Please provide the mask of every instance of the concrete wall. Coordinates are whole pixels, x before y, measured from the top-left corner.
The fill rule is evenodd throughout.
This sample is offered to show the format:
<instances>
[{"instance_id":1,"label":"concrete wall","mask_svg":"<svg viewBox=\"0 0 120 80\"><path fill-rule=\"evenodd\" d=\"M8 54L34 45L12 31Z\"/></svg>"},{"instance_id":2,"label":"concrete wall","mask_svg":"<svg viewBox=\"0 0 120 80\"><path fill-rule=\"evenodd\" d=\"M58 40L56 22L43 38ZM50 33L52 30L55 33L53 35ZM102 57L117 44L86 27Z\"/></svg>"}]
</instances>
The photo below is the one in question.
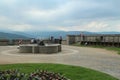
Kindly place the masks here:
<instances>
[{"instance_id":1,"label":"concrete wall","mask_svg":"<svg viewBox=\"0 0 120 80\"><path fill-rule=\"evenodd\" d=\"M32 53L32 46L20 46L19 48L19 52L22 53Z\"/></svg>"},{"instance_id":2,"label":"concrete wall","mask_svg":"<svg viewBox=\"0 0 120 80\"><path fill-rule=\"evenodd\" d=\"M20 39L6 40L8 39L0 39L0 45L19 45L19 43ZM29 39L24 39L26 40L23 39L21 44L30 44L31 42L31 40ZM62 40L62 44L66 45L67 43L67 41L66 40ZM44 43L51 43L51 41L49 40L44 40Z\"/></svg>"},{"instance_id":3,"label":"concrete wall","mask_svg":"<svg viewBox=\"0 0 120 80\"><path fill-rule=\"evenodd\" d=\"M82 39L83 37L79 36L81 35L68 35L67 38L67 43L68 45L71 44L78 42L102 42L100 44L105 42L108 43L120 43L120 34L116 35L85 35L83 40Z\"/></svg>"},{"instance_id":4,"label":"concrete wall","mask_svg":"<svg viewBox=\"0 0 120 80\"><path fill-rule=\"evenodd\" d=\"M120 44L120 35L118 38Z\"/></svg>"},{"instance_id":5,"label":"concrete wall","mask_svg":"<svg viewBox=\"0 0 120 80\"><path fill-rule=\"evenodd\" d=\"M25 45L20 45L19 50L20 53L48 53L48 54L52 53L56 53L61 52L61 45L59 44L53 44L46 46L39 46L35 44L26 44L28 45L23 44Z\"/></svg>"},{"instance_id":6,"label":"concrete wall","mask_svg":"<svg viewBox=\"0 0 120 80\"><path fill-rule=\"evenodd\" d=\"M30 44L31 42L31 40L29 39L25 39L27 40L22 40L22 44ZM14 45L18 45L20 40L21 39L16 39L12 40L12 41Z\"/></svg>"},{"instance_id":7,"label":"concrete wall","mask_svg":"<svg viewBox=\"0 0 120 80\"><path fill-rule=\"evenodd\" d=\"M104 40L105 38L104 42L108 42L109 40L109 36L105 36Z\"/></svg>"},{"instance_id":8,"label":"concrete wall","mask_svg":"<svg viewBox=\"0 0 120 80\"><path fill-rule=\"evenodd\" d=\"M62 44L65 45L67 45L67 41L66 40L62 40Z\"/></svg>"},{"instance_id":9,"label":"concrete wall","mask_svg":"<svg viewBox=\"0 0 120 80\"><path fill-rule=\"evenodd\" d=\"M114 42L119 42L119 36L114 36Z\"/></svg>"},{"instance_id":10,"label":"concrete wall","mask_svg":"<svg viewBox=\"0 0 120 80\"><path fill-rule=\"evenodd\" d=\"M67 38L67 43L68 45L71 44L75 43L75 35L68 35Z\"/></svg>"},{"instance_id":11,"label":"concrete wall","mask_svg":"<svg viewBox=\"0 0 120 80\"><path fill-rule=\"evenodd\" d=\"M78 34L75 38L75 42L80 42L81 40L81 36L79 35Z\"/></svg>"},{"instance_id":12,"label":"concrete wall","mask_svg":"<svg viewBox=\"0 0 120 80\"><path fill-rule=\"evenodd\" d=\"M39 53L57 53L58 51L58 47L54 46L40 46L39 49Z\"/></svg>"},{"instance_id":13,"label":"concrete wall","mask_svg":"<svg viewBox=\"0 0 120 80\"><path fill-rule=\"evenodd\" d=\"M0 45L8 45L9 44L9 40L5 39L0 39Z\"/></svg>"}]
</instances>

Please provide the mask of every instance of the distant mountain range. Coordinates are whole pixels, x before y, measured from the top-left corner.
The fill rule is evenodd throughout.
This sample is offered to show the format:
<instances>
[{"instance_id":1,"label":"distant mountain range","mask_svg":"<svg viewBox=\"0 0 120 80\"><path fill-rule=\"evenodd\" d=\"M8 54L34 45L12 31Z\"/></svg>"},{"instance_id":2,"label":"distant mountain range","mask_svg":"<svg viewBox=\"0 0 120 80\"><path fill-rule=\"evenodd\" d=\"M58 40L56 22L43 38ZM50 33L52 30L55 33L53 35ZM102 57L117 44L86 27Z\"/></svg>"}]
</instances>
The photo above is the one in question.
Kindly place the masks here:
<instances>
[{"instance_id":1,"label":"distant mountain range","mask_svg":"<svg viewBox=\"0 0 120 80\"><path fill-rule=\"evenodd\" d=\"M49 32L27 32L27 35L29 33L29 37L40 38L42 39L47 38L51 38L49 37L54 36L54 38L59 38L61 36L64 38L62 39L66 39L66 36L69 35L78 35L82 34L86 35L99 34L120 34L120 32L95 32L81 31L66 31L68 32L64 31L55 31L51 32L53 31L47 31Z\"/></svg>"},{"instance_id":2,"label":"distant mountain range","mask_svg":"<svg viewBox=\"0 0 120 80\"><path fill-rule=\"evenodd\" d=\"M77 31L67 31L69 32L61 31L48 31L46 32L30 32L24 33L24 35L28 36L28 35L25 34L29 34L29 38L30 37L33 38L46 39L47 37L47 39L51 37L52 36L55 38L60 38L61 35L63 39L66 39L66 36L69 35L80 35L81 33L84 34L95 34L91 32L89 32L83 31L85 32Z\"/></svg>"},{"instance_id":3,"label":"distant mountain range","mask_svg":"<svg viewBox=\"0 0 120 80\"><path fill-rule=\"evenodd\" d=\"M120 32L97 32L95 33L102 34L120 34Z\"/></svg>"},{"instance_id":4,"label":"distant mountain range","mask_svg":"<svg viewBox=\"0 0 120 80\"><path fill-rule=\"evenodd\" d=\"M2 32L0 32L0 39L25 39L29 38L29 37L22 35L10 33Z\"/></svg>"},{"instance_id":5,"label":"distant mountain range","mask_svg":"<svg viewBox=\"0 0 120 80\"><path fill-rule=\"evenodd\" d=\"M0 32L0 39L21 39L22 38L23 39L32 38L47 39L51 37L52 36L55 38L59 38L61 35L63 39L66 39L66 35L78 35L82 34L86 35L97 34L120 34L120 32L94 32L80 31L67 31L69 32L63 31L52 31L42 32L44 31L40 32L17 32L14 31L10 32Z\"/></svg>"}]
</instances>

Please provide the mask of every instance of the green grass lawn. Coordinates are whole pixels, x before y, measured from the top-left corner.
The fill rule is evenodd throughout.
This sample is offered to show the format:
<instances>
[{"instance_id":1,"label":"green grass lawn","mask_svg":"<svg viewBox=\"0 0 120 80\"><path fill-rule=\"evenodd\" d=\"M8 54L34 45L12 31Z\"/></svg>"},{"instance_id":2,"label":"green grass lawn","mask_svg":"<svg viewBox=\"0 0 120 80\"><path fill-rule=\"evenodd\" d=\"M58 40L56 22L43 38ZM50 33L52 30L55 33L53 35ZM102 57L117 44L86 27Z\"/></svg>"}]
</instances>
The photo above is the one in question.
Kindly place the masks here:
<instances>
[{"instance_id":1,"label":"green grass lawn","mask_svg":"<svg viewBox=\"0 0 120 80\"><path fill-rule=\"evenodd\" d=\"M103 46L95 45L87 46L78 44L80 43L71 44L74 46L83 47L90 47L97 48L101 48L113 51L116 51L120 56L120 48L118 47L111 47Z\"/></svg>"},{"instance_id":2,"label":"green grass lawn","mask_svg":"<svg viewBox=\"0 0 120 80\"><path fill-rule=\"evenodd\" d=\"M93 70L81 67L75 66L66 65L58 64L54 64L40 63L37 64L37 63L34 64L14 64L0 65L0 70L16 69L18 69L22 72L26 73L30 73L36 70L37 69L46 70L59 73L63 75L72 80L119 80L107 74L103 73Z\"/></svg>"}]
</instances>

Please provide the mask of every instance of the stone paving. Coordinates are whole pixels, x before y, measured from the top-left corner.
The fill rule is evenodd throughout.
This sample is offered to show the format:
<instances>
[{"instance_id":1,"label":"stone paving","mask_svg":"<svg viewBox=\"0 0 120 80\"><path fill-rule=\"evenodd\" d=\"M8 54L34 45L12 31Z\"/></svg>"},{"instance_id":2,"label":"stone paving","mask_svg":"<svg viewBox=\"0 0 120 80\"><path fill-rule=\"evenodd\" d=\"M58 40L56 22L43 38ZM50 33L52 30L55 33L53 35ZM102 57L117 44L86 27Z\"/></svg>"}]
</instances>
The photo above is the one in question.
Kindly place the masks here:
<instances>
[{"instance_id":1,"label":"stone paving","mask_svg":"<svg viewBox=\"0 0 120 80\"><path fill-rule=\"evenodd\" d=\"M93 48L83 47L79 47L63 45L62 48L63 51L57 54L30 54L26 53L28 54L24 54L18 53L18 51L17 46L0 46L0 64L4 64L21 63L56 63L72 65L81 66L89 68L103 72L111 75L118 78L119 80L120 78L120 55L116 54L117 53L113 51L109 51L104 49Z\"/></svg>"}]
</instances>

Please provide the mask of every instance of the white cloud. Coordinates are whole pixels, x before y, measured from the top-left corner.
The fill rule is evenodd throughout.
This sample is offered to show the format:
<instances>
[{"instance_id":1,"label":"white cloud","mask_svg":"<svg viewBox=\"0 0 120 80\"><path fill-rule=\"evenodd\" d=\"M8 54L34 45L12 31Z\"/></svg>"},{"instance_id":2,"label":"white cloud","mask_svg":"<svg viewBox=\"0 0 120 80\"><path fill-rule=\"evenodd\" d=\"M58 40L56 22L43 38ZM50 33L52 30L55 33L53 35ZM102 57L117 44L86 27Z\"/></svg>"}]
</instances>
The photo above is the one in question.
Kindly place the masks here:
<instances>
[{"instance_id":1,"label":"white cloud","mask_svg":"<svg viewBox=\"0 0 120 80\"><path fill-rule=\"evenodd\" d=\"M5 30L18 31L24 31L31 30L33 28L32 25L23 23L18 23L11 19L4 16L0 16L0 28L1 30Z\"/></svg>"},{"instance_id":2,"label":"white cloud","mask_svg":"<svg viewBox=\"0 0 120 80\"><path fill-rule=\"evenodd\" d=\"M45 1L39 0L41 1L36 0L32 2L32 0L28 1L30 0L0 0L0 10L1 8L0 17L0 29L7 29L16 31L37 30L60 30L69 31L74 30L74 31L78 30L91 31L108 31L112 30L116 31L120 31L120 24L119 26L120 20L120 12L117 8L119 7L119 0L105 0L107 1L102 0L98 1L99 0L66 0L64 4L64 0L61 1L51 0L53 2L50 2L50 1L46 3L47 0ZM39 3L42 4L44 5L39 5ZM54 5L55 4L55 7ZM112 19L113 18L115 19Z\"/></svg>"},{"instance_id":3,"label":"white cloud","mask_svg":"<svg viewBox=\"0 0 120 80\"><path fill-rule=\"evenodd\" d=\"M27 24L0 24L0 26L1 30L5 30L16 31L22 31L20 32L32 30L33 27L31 25Z\"/></svg>"},{"instance_id":4,"label":"white cloud","mask_svg":"<svg viewBox=\"0 0 120 80\"><path fill-rule=\"evenodd\" d=\"M14 31L28 31L32 29L33 27L31 25L27 24L16 24L18 25L14 24L13 25L9 25L8 29L10 29Z\"/></svg>"},{"instance_id":5,"label":"white cloud","mask_svg":"<svg viewBox=\"0 0 120 80\"><path fill-rule=\"evenodd\" d=\"M52 18L53 14L55 16L56 11L54 10L49 10L45 11L45 10L32 9L30 10L25 12L26 15L24 15L34 19L47 19L45 20L50 19L51 16Z\"/></svg>"},{"instance_id":6,"label":"white cloud","mask_svg":"<svg viewBox=\"0 0 120 80\"><path fill-rule=\"evenodd\" d=\"M70 1L69 3L67 3L63 5L57 7L53 9L44 10L39 8L34 7L30 9L29 9L24 12L23 13L25 17L27 16L29 18L36 19L47 20L45 21L55 19L62 17L65 17L62 15L67 15L71 10L72 9L72 5Z\"/></svg>"},{"instance_id":7,"label":"white cloud","mask_svg":"<svg viewBox=\"0 0 120 80\"><path fill-rule=\"evenodd\" d=\"M18 1L16 0L1 0L0 2L5 5L11 6L12 5L16 3Z\"/></svg>"},{"instance_id":8,"label":"white cloud","mask_svg":"<svg viewBox=\"0 0 120 80\"><path fill-rule=\"evenodd\" d=\"M91 23L87 24L87 28L100 29L104 28L108 26L109 25L103 22L92 21L94 22L89 22Z\"/></svg>"},{"instance_id":9,"label":"white cloud","mask_svg":"<svg viewBox=\"0 0 120 80\"><path fill-rule=\"evenodd\" d=\"M59 30L68 31L91 31L95 32L100 31L104 31L104 28L105 30L108 26L108 24L103 22L92 21L92 22L87 23L83 25L84 24L74 26L66 27L58 27Z\"/></svg>"},{"instance_id":10,"label":"white cloud","mask_svg":"<svg viewBox=\"0 0 120 80\"><path fill-rule=\"evenodd\" d=\"M4 16L0 16L0 23L8 21L8 18Z\"/></svg>"},{"instance_id":11,"label":"white cloud","mask_svg":"<svg viewBox=\"0 0 120 80\"><path fill-rule=\"evenodd\" d=\"M114 26L108 29L111 29L108 31L116 31L120 32L120 24L118 24Z\"/></svg>"}]
</instances>

